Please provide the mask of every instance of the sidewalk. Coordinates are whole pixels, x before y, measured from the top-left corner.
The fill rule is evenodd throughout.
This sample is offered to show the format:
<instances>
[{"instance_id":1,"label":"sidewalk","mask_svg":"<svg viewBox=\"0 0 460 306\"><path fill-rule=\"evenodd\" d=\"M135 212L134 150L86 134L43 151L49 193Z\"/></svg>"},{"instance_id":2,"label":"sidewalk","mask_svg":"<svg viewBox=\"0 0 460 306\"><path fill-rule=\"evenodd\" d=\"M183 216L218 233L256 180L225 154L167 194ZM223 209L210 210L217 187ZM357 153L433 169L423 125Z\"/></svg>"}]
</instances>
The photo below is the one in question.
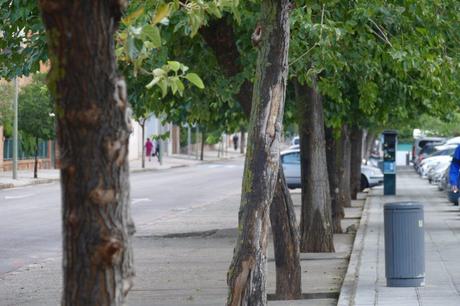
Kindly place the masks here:
<instances>
[{"instance_id":1,"label":"sidewalk","mask_svg":"<svg viewBox=\"0 0 460 306\"><path fill-rule=\"evenodd\" d=\"M163 163L161 166L155 157L152 157L150 162L146 159L145 164L145 168L142 168L142 159L130 160L130 172L138 172L160 170L164 170L174 168L191 166L203 163L212 162L228 159L241 157L244 156L237 151L230 150L220 158L217 151L206 151L204 157L204 161L201 161L194 155L175 154L170 156L165 156L163 159ZM48 183L59 180L59 169L38 169L38 179L33 179L33 170L18 170L18 179L12 179L12 172L10 171L0 172L0 189L19 187L30 185Z\"/></svg>"},{"instance_id":2,"label":"sidewalk","mask_svg":"<svg viewBox=\"0 0 460 306\"><path fill-rule=\"evenodd\" d=\"M411 168L399 171L397 178L397 196L383 196L383 188L373 189L366 203L354 245L354 249L339 300L338 306L366 306L370 305L415 306L455 306L460 305L460 227L459 208L449 203L444 192L439 192L436 186L429 185L426 180L419 178ZM383 207L385 203L398 201L415 201L424 204L425 232L426 283L425 287L415 288L394 288L386 287L383 218Z\"/></svg>"}]
</instances>

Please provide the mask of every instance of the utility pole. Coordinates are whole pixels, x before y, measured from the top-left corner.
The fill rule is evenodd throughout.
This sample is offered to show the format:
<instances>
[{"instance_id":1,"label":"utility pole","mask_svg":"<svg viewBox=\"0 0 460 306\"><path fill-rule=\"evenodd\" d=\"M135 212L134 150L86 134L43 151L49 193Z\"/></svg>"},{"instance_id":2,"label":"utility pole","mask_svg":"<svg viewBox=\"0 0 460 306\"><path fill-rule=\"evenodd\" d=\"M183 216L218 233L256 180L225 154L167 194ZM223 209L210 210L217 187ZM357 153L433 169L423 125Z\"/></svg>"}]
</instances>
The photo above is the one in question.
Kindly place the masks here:
<instances>
[{"instance_id":1,"label":"utility pole","mask_svg":"<svg viewBox=\"0 0 460 306\"><path fill-rule=\"evenodd\" d=\"M12 168L13 179L17 179L18 154L18 81L16 77L14 79L15 94L14 92L13 107L14 116L13 129L13 170Z\"/></svg>"}]
</instances>

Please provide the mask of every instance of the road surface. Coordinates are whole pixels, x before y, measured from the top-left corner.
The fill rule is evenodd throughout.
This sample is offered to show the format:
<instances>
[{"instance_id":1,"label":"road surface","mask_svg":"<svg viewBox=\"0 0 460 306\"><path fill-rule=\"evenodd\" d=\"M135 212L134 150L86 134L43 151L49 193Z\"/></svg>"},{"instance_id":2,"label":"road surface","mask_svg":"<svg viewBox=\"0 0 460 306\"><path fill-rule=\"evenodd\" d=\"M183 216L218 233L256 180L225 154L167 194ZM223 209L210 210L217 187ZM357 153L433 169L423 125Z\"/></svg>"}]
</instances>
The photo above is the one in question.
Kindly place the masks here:
<instances>
[{"instance_id":1,"label":"road surface","mask_svg":"<svg viewBox=\"0 0 460 306\"><path fill-rule=\"evenodd\" d=\"M208 205L240 192L243 168L243 159L238 159L167 170L133 173L130 177L131 186L132 214L140 235L156 220L166 218L177 211L191 209L198 206ZM0 275L17 269L27 264L38 263L49 258L60 256L61 248L60 183L55 183L0 190Z\"/></svg>"}]
</instances>

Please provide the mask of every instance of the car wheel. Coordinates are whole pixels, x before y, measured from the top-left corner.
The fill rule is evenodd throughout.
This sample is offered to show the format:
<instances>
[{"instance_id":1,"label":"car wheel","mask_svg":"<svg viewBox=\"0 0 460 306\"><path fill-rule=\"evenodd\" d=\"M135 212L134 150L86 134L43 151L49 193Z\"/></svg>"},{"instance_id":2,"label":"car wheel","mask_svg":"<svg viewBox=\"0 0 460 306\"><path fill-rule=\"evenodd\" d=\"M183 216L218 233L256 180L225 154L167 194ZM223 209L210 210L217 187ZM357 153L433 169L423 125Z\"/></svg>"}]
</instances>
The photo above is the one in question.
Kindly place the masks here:
<instances>
[{"instance_id":1,"label":"car wheel","mask_svg":"<svg viewBox=\"0 0 460 306\"><path fill-rule=\"evenodd\" d=\"M364 190L364 189L369 187L369 184L367 179L365 175L361 174L361 191Z\"/></svg>"}]
</instances>

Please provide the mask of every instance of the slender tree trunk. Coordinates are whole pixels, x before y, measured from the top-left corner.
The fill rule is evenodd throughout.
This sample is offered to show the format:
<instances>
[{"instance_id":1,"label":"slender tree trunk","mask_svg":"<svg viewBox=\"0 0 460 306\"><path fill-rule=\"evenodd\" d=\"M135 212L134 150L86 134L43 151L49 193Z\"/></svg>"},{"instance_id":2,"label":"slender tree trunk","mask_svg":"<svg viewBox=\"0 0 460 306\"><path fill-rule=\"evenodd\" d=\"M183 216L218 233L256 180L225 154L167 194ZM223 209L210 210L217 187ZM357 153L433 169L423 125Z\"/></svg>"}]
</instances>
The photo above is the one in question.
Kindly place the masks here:
<instances>
[{"instance_id":1,"label":"slender tree trunk","mask_svg":"<svg viewBox=\"0 0 460 306\"><path fill-rule=\"evenodd\" d=\"M342 233L341 221L344 217L344 209L341 205L342 203L339 199L339 178L338 151L338 145L332 128L326 128L326 153L328 173L329 182L330 186L331 204L331 208L333 231L335 233Z\"/></svg>"},{"instance_id":2,"label":"slender tree trunk","mask_svg":"<svg viewBox=\"0 0 460 306\"><path fill-rule=\"evenodd\" d=\"M245 131L243 127L240 132L240 153L243 154L245 153Z\"/></svg>"},{"instance_id":3,"label":"slender tree trunk","mask_svg":"<svg viewBox=\"0 0 460 306\"><path fill-rule=\"evenodd\" d=\"M206 27L201 29L200 32L207 44L212 49L223 72L226 76L231 77L243 71L240 61L240 56L239 51L236 45L236 41L232 24L225 17L220 19L214 20ZM288 253L283 249L275 245L275 258L280 258L289 255L293 257L285 258L286 262L295 263L298 269L300 269L300 263L298 249L295 245L298 244L298 236L290 236L291 240L283 241L287 249L298 251ZM247 79L240 87L240 89L235 98L241 106L243 111L248 118L250 117L252 101L252 83ZM297 228L294 218L285 218L272 225L272 229L274 236L281 232L287 228ZM284 202L285 206L292 201L287 185L283 186L276 186L275 191L275 197L279 199L290 199ZM296 292L297 284L294 282L278 286L278 296L288 296ZM277 267L277 281L288 280L284 276L294 271L291 265L282 265ZM240 152L244 154L246 143L245 130L241 129L241 137ZM276 184L285 183L284 177L282 180L278 180ZM287 205L282 211L291 211ZM281 170L279 175L284 176ZM296 278L292 276L292 281ZM270 209L274 209L273 205Z\"/></svg>"},{"instance_id":4,"label":"slender tree trunk","mask_svg":"<svg viewBox=\"0 0 460 306\"><path fill-rule=\"evenodd\" d=\"M338 148L338 161L339 167L338 174L339 172L338 180L339 190L338 197L339 205L343 207L351 207L350 179L350 170L351 150L349 129L347 125L343 125L341 131L341 135L340 142Z\"/></svg>"},{"instance_id":5,"label":"slender tree trunk","mask_svg":"<svg viewBox=\"0 0 460 306\"><path fill-rule=\"evenodd\" d=\"M35 149L34 166L34 178L38 178L38 162L39 144L39 139L37 136L35 139Z\"/></svg>"},{"instance_id":6,"label":"slender tree trunk","mask_svg":"<svg viewBox=\"0 0 460 306\"><path fill-rule=\"evenodd\" d=\"M351 130L350 136L351 150L351 158L350 165L351 169L350 180L351 198L355 200L357 199L357 195L360 190L361 178L362 151L362 139L363 133L362 129L357 126L353 126Z\"/></svg>"},{"instance_id":7,"label":"slender tree trunk","mask_svg":"<svg viewBox=\"0 0 460 306\"><path fill-rule=\"evenodd\" d=\"M266 253L269 219L269 207L272 201L279 171L279 141L282 125L288 67L289 32L289 0L264 0L261 4L261 19L252 37L254 45L258 47L258 54L250 126L249 142L244 172L237 241L232 262L228 272L227 279L229 290L227 305L237 306L242 305L258 306L267 304L266 285Z\"/></svg>"},{"instance_id":8,"label":"slender tree trunk","mask_svg":"<svg viewBox=\"0 0 460 306\"><path fill-rule=\"evenodd\" d=\"M145 168L146 149L145 146L145 120L142 124L140 121L140 124L142 132L142 153L141 164L142 168Z\"/></svg>"},{"instance_id":9,"label":"slender tree trunk","mask_svg":"<svg viewBox=\"0 0 460 306\"><path fill-rule=\"evenodd\" d=\"M130 215L129 172L127 159L129 135L132 131L125 82L117 73L113 37L124 7L128 1L96 1L40 0L39 3L47 33L51 67L48 77L50 88L56 103L57 131L61 161L62 216L63 226L63 282L62 305L122 305L131 286L134 274L131 238L134 232L134 225Z\"/></svg>"},{"instance_id":10,"label":"slender tree trunk","mask_svg":"<svg viewBox=\"0 0 460 306\"><path fill-rule=\"evenodd\" d=\"M375 140L375 133L370 131L368 131L366 136L365 145L364 155L363 158L367 160L370 158L370 154Z\"/></svg>"},{"instance_id":11,"label":"slender tree trunk","mask_svg":"<svg viewBox=\"0 0 460 306\"><path fill-rule=\"evenodd\" d=\"M301 166L302 204L302 209L300 224L300 230L301 234L300 245L301 252L334 252L333 237L333 230L331 222L331 205L326 156L324 124L322 99L317 90L316 79L312 79L312 87L308 87L295 82L296 96L298 105L299 123Z\"/></svg>"},{"instance_id":12,"label":"slender tree trunk","mask_svg":"<svg viewBox=\"0 0 460 306\"><path fill-rule=\"evenodd\" d=\"M272 228L275 253L276 275L276 295L278 299L292 300L301 298L301 272L300 259L299 236L293 202L290 196L285 179L282 166L280 168L280 173L278 177L278 181L270 211L270 219ZM285 190L277 190L282 187ZM284 221L289 219L289 222Z\"/></svg>"},{"instance_id":13,"label":"slender tree trunk","mask_svg":"<svg viewBox=\"0 0 460 306\"><path fill-rule=\"evenodd\" d=\"M201 136L202 140L201 138L201 149L200 160L203 161L204 159L204 150L206 139L206 129L203 129Z\"/></svg>"}]
</instances>

